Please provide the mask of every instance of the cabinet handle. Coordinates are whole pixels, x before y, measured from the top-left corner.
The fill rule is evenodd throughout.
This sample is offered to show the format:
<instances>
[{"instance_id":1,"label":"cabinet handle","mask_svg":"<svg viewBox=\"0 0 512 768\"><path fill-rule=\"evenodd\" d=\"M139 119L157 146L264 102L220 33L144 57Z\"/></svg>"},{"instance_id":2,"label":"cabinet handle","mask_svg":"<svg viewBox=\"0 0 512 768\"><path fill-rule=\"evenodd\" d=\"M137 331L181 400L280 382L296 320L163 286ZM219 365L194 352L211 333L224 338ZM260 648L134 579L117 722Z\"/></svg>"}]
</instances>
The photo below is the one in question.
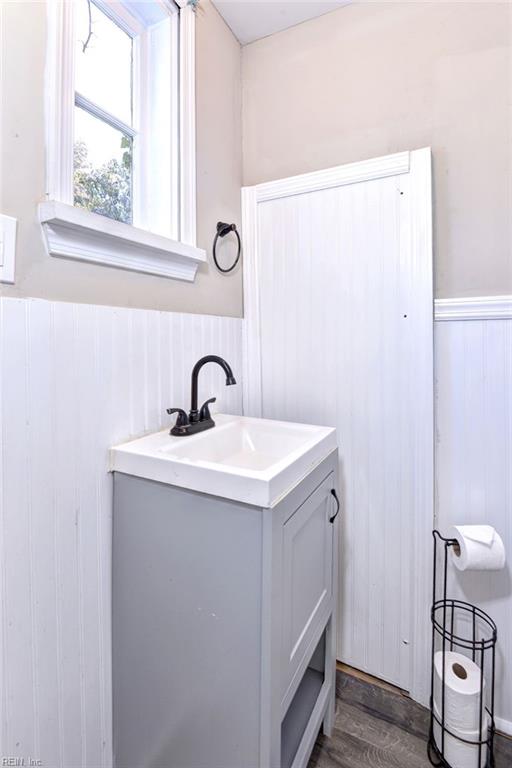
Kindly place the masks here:
<instances>
[{"instance_id":1,"label":"cabinet handle","mask_svg":"<svg viewBox=\"0 0 512 768\"><path fill-rule=\"evenodd\" d=\"M331 495L334 497L337 506L336 511L329 519L329 523L334 523L335 520L340 511L340 502L337 494L335 489L334 488L330 491Z\"/></svg>"}]
</instances>

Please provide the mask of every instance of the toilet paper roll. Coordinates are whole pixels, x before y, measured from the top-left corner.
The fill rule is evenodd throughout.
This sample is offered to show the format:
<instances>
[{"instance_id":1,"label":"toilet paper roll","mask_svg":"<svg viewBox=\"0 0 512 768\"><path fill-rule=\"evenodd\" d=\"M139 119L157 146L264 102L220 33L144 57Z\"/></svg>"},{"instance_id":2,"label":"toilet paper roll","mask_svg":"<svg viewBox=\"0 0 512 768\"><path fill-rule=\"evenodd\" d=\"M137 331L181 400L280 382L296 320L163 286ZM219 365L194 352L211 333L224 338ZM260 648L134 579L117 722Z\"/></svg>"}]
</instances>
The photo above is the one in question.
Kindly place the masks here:
<instances>
[{"instance_id":1,"label":"toilet paper roll","mask_svg":"<svg viewBox=\"0 0 512 768\"><path fill-rule=\"evenodd\" d=\"M449 536L457 540L458 544L451 547L451 560L460 571L471 570L500 570L504 567L506 558L504 545L500 536L492 526L484 525L457 525L452 527Z\"/></svg>"},{"instance_id":2,"label":"toilet paper roll","mask_svg":"<svg viewBox=\"0 0 512 768\"><path fill-rule=\"evenodd\" d=\"M445 679L444 718L446 726L451 730L456 729L467 732L474 732L479 730L481 680L480 667L470 659L462 654L455 652L448 651L444 654L445 662L444 681ZM434 705L438 712L442 713L443 651L437 651L434 656ZM484 679L482 695L485 695L485 681ZM482 718L485 710L482 705Z\"/></svg>"},{"instance_id":3,"label":"toilet paper roll","mask_svg":"<svg viewBox=\"0 0 512 768\"><path fill-rule=\"evenodd\" d=\"M480 736L479 731L466 732L447 726L452 733L445 732L443 745L441 725L434 719L433 731L435 744L446 761L453 768L484 768L487 758L487 743L481 746L480 762L478 741ZM482 740L487 738L490 725L490 718L486 712L484 727L482 731ZM434 713L437 719L442 720L435 706ZM465 740L460 742L459 737Z\"/></svg>"}]
</instances>

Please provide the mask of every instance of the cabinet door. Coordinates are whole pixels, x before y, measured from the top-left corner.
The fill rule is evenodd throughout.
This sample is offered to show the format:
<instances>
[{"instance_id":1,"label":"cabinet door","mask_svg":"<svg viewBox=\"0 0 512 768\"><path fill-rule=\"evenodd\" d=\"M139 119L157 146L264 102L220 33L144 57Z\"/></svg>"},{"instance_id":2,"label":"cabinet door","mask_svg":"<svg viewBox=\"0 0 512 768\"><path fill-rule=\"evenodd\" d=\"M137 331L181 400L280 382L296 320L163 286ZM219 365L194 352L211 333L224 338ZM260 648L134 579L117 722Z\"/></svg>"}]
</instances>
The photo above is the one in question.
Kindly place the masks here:
<instances>
[{"instance_id":1,"label":"cabinet door","mask_svg":"<svg viewBox=\"0 0 512 768\"><path fill-rule=\"evenodd\" d=\"M283 527L283 617L281 690L284 697L300 665L320 623L326 621L332 606L333 583L332 583L334 527L330 522L335 502L330 492L334 485L332 472L288 519Z\"/></svg>"}]
</instances>

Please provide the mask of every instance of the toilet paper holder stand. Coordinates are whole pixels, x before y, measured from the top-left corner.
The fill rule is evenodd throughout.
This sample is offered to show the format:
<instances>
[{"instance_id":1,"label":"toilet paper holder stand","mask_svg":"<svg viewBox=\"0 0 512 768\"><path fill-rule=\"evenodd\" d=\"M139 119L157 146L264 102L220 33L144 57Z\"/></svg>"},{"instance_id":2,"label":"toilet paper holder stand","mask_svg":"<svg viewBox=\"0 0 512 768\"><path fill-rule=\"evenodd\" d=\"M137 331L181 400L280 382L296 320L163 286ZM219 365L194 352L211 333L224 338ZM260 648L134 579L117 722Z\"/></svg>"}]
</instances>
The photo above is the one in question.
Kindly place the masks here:
<instances>
[{"instance_id":1,"label":"toilet paper holder stand","mask_svg":"<svg viewBox=\"0 0 512 768\"><path fill-rule=\"evenodd\" d=\"M435 767L454 768L445 757L445 741L446 735L470 746L479 757L474 768L495 768L494 733L495 656L497 635L496 623L477 606L461 600L447 597L448 555L451 548L459 546L457 539L443 537L438 530L433 530L433 577L431 618L432 628L431 688L430 697L430 725L428 747L429 762ZM436 715L434 707L434 687L435 683L434 662L436 647L443 652L453 651L462 652L480 667L479 720L479 738L475 740L471 738L465 739L450 730L445 720L445 662L441 684L441 706ZM435 724L441 736L437 744L434 734ZM441 546L444 550L439 557ZM461 623L464 631L459 630Z\"/></svg>"}]
</instances>

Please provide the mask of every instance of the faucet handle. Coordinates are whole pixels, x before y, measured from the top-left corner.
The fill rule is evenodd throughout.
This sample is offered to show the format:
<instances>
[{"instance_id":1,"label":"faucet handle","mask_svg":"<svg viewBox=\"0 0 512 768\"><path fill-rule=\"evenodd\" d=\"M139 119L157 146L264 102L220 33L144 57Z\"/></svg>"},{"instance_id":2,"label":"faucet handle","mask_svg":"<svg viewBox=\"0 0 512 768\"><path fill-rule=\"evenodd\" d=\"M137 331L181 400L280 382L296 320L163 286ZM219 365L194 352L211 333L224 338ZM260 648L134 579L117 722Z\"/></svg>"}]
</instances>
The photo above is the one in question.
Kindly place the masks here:
<instances>
[{"instance_id":1,"label":"faucet handle","mask_svg":"<svg viewBox=\"0 0 512 768\"><path fill-rule=\"evenodd\" d=\"M170 415L177 413L178 415L175 424L176 427L180 427L187 426L189 422L188 417L186 413L183 409L177 408L168 408L166 412Z\"/></svg>"},{"instance_id":2,"label":"faucet handle","mask_svg":"<svg viewBox=\"0 0 512 768\"><path fill-rule=\"evenodd\" d=\"M209 404L216 402L216 396L207 400L202 406L200 410L199 421L206 421L211 419L211 416L209 408Z\"/></svg>"}]
</instances>

